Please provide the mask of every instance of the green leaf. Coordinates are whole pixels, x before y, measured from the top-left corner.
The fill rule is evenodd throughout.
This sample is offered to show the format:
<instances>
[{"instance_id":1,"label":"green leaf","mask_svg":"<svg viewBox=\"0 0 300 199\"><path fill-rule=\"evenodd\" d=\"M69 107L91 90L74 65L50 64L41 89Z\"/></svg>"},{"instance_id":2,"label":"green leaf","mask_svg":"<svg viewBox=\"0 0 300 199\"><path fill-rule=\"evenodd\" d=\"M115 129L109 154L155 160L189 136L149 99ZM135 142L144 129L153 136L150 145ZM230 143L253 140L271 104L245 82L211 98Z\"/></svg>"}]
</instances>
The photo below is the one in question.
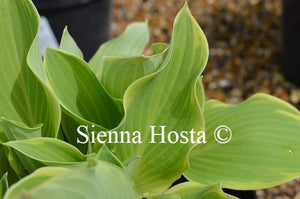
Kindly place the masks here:
<instances>
[{"instance_id":1,"label":"green leaf","mask_svg":"<svg viewBox=\"0 0 300 199\"><path fill-rule=\"evenodd\" d=\"M257 94L242 103L237 105L229 105L213 100L206 102L204 116L205 114L207 140L207 144L203 145L199 145L192 150L189 157L190 163L190 168L185 172L185 176L189 179L204 184L210 185L218 183L222 183L224 187L228 188L244 190L257 189L261 189L278 185L293 178L300 176L300 147L299 143L300 137L300 113L293 107L289 104L281 100L271 96L263 94ZM225 125L231 129L232 135L231 141L223 145L216 142L214 138L214 130L221 125ZM224 129L221 138L225 139L227 135Z\"/></svg>"},{"instance_id":2,"label":"green leaf","mask_svg":"<svg viewBox=\"0 0 300 199\"><path fill-rule=\"evenodd\" d=\"M8 140L7 136L5 134L2 129L2 127L0 124L0 146L1 148L1 144L7 142Z\"/></svg>"},{"instance_id":3,"label":"green leaf","mask_svg":"<svg viewBox=\"0 0 300 199\"><path fill-rule=\"evenodd\" d=\"M39 27L39 21L38 14L34 6L30 0L11 1L9 0L1 0L0 3L0 83L0 116L16 121L21 122L32 128L38 124L43 123L42 134L44 136L55 137L59 128L60 110L58 103L48 90L44 86L36 75L32 72L27 63L26 59L30 48L37 47L37 34ZM41 63L41 55L37 56L36 51L32 51L32 56L36 55L35 60L29 63Z\"/></svg>"},{"instance_id":4,"label":"green leaf","mask_svg":"<svg viewBox=\"0 0 300 199\"><path fill-rule=\"evenodd\" d=\"M177 194L179 195L181 199L197 199L201 198L210 199L232 199L237 198L224 193L221 188L220 185L217 185L207 186L196 183L188 182L187 183L183 183L175 186L170 189L165 193L170 194Z\"/></svg>"},{"instance_id":5,"label":"green leaf","mask_svg":"<svg viewBox=\"0 0 300 199\"><path fill-rule=\"evenodd\" d=\"M126 90L130 85L132 83L136 80L144 76L152 73L156 71L162 60L164 54L162 53L152 56L147 56L125 57L105 57L103 63L103 71L101 74L100 82L106 90L111 96L120 100L123 100L123 97Z\"/></svg>"},{"instance_id":6,"label":"green leaf","mask_svg":"<svg viewBox=\"0 0 300 199\"><path fill-rule=\"evenodd\" d=\"M187 183L182 183L175 186L171 188L167 191L164 194L155 196L147 197L147 199L197 199L201 198L210 199L233 199L237 198L230 195L224 193L221 188L220 185L215 185L207 186L192 182L185 182Z\"/></svg>"},{"instance_id":7,"label":"green leaf","mask_svg":"<svg viewBox=\"0 0 300 199\"><path fill-rule=\"evenodd\" d=\"M46 81L44 72L40 46L38 34L36 34L34 39L31 45L27 55L27 63L30 68L43 85L46 85ZM38 17L38 24L40 24L40 20Z\"/></svg>"},{"instance_id":8,"label":"green leaf","mask_svg":"<svg viewBox=\"0 0 300 199\"><path fill-rule=\"evenodd\" d=\"M115 154L113 154L109 148L105 145L103 145L98 152L96 156L97 159L99 160L108 162L117 166L124 169L124 166L121 161L117 158Z\"/></svg>"},{"instance_id":9,"label":"green leaf","mask_svg":"<svg viewBox=\"0 0 300 199\"><path fill-rule=\"evenodd\" d=\"M32 128L30 128L24 124L19 122L13 121L8 120L4 118L1 118L0 123L3 129L3 131L9 141L20 140L24 139L28 139L37 137L41 137L41 130L43 125L41 124L39 124Z\"/></svg>"},{"instance_id":10,"label":"green leaf","mask_svg":"<svg viewBox=\"0 0 300 199\"><path fill-rule=\"evenodd\" d=\"M169 46L169 44L158 42L157 43L153 43L151 46L152 51L154 55L157 54L164 52Z\"/></svg>"},{"instance_id":11,"label":"green leaf","mask_svg":"<svg viewBox=\"0 0 300 199\"><path fill-rule=\"evenodd\" d=\"M59 48L68 52L75 55L80 58L83 59L83 55L81 51L72 37L69 33L67 27L64 28L66 29L64 29Z\"/></svg>"},{"instance_id":12,"label":"green leaf","mask_svg":"<svg viewBox=\"0 0 300 199\"><path fill-rule=\"evenodd\" d=\"M26 198L25 194L23 196L24 190L29 190L33 189L43 183L57 175L61 174L68 171L68 169L56 167L44 167L35 171L35 172L28 176L22 179L17 183L12 186L7 192L4 198L7 199L17 199Z\"/></svg>"},{"instance_id":13,"label":"green leaf","mask_svg":"<svg viewBox=\"0 0 300 199\"><path fill-rule=\"evenodd\" d=\"M1 168L0 170L10 171L10 175L13 179L14 182L15 180L13 174L11 174L10 167L12 168L18 177L23 177L34 171L36 169L42 166L43 166L43 164L24 156L16 151L12 150L9 150L7 154L8 160L9 160L9 164L5 163L8 161L1 162L1 164L4 164L6 168ZM41 124L36 126L37 127L31 128L27 127L25 124L18 122L8 120L4 118L2 118L0 122L1 125L3 129L4 134L6 135L7 139L5 142L18 140L29 139L39 137L41 137L41 130L42 126ZM7 155L3 153L3 157Z\"/></svg>"},{"instance_id":14,"label":"green leaf","mask_svg":"<svg viewBox=\"0 0 300 199\"><path fill-rule=\"evenodd\" d=\"M141 137L142 144L133 143L121 144L110 144L110 148L116 148L115 153L123 162L127 162L134 157L141 156L135 163L133 171L131 175L141 193L146 194L153 194L160 193L168 188L181 174L188 166L187 158L188 152L194 144L190 142L183 144L179 142L173 144L167 141L167 133L171 131L181 132L182 131L190 131L193 129L197 132L204 129L204 123L202 114L195 91L196 83L206 63L208 55L208 47L206 39L202 31L188 9L187 4L185 7L180 11L175 20L172 38L168 54L159 71L135 81L126 91L124 99L125 117L122 122L114 131L120 132L125 131L133 132L137 131L141 132ZM162 138L157 135L153 141L158 144L149 143L151 140L151 130L149 126L156 126L155 133L160 133L160 126L166 126L164 139L167 143L160 143ZM170 137L174 140L174 135Z\"/></svg>"},{"instance_id":15,"label":"green leaf","mask_svg":"<svg viewBox=\"0 0 300 199\"><path fill-rule=\"evenodd\" d=\"M37 172L26 178L22 181L13 186L4 199L19 199L23 198L38 199L50 198L61 199L70 198L79 199L141 199L132 182L122 169L105 162L97 162L96 165L88 168L79 169L75 169L61 173L48 179L42 178L49 173L44 169L39 171L42 175L38 178L36 178ZM54 172L55 168L53 168Z\"/></svg>"},{"instance_id":16,"label":"green leaf","mask_svg":"<svg viewBox=\"0 0 300 199\"><path fill-rule=\"evenodd\" d=\"M135 165L137 160L141 158L140 157L139 155L137 156L131 158L131 159L124 161L124 167L127 174L131 175L133 173Z\"/></svg>"},{"instance_id":17,"label":"green leaf","mask_svg":"<svg viewBox=\"0 0 300 199\"><path fill-rule=\"evenodd\" d=\"M83 123L77 121L74 119L69 115L63 112L62 113L61 122L64 135L68 141L68 143L72 144L74 146L79 149L82 153L86 154L88 150L89 146L89 144L85 144L77 143L78 136L77 132L77 128ZM85 133L88 135L88 132Z\"/></svg>"},{"instance_id":18,"label":"green leaf","mask_svg":"<svg viewBox=\"0 0 300 199\"><path fill-rule=\"evenodd\" d=\"M101 45L96 53L89 62L89 64L93 70L97 77L99 77L102 71L103 61L104 56L134 56L143 54L144 49L149 41L150 36L148 29L148 23L146 22L144 23L138 22L130 24L120 36L109 41Z\"/></svg>"},{"instance_id":19,"label":"green leaf","mask_svg":"<svg viewBox=\"0 0 300 199\"><path fill-rule=\"evenodd\" d=\"M0 168L0 176L4 175L7 171L9 167L9 165L8 161L6 157L5 149L1 144L0 147L0 163L1 161Z\"/></svg>"},{"instance_id":20,"label":"green leaf","mask_svg":"<svg viewBox=\"0 0 300 199\"><path fill-rule=\"evenodd\" d=\"M11 151L10 149L7 155L8 162L10 166L18 177L19 178L21 178L27 175L28 173L28 169L30 168L24 168L22 162L17 154L17 152L11 149Z\"/></svg>"},{"instance_id":21,"label":"green leaf","mask_svg":"<svg viewBox=\"0 0 300 199\"><path fill-rule=\"evenodd\" d=\"M147 197L147 199L181 199L181 197L177 194L162 194L160 195L159 195Z\"/></svg>"},{"instance_id":22,"label":"green leaf","mask_svg":"<svg viewBox=\"0 0 300 199\"><path fill-rule=\"evenodd\" d=\"M2 199L8 188L8 184L7 173L5 173L0 180L0 199Z\"/></svg>"},{"instance_id":23,"label":"green leaf","mask_svg":"<svg viewBox=\"0 0 300 199\"><path fill-rule=\"evenodd\" d=\"M35 171L37 169L41 167L45 166L45 164L30 158L24 155L16 150L10 148L7 156L9 163L9 164L18 178L20 179Z\"/></svg>"},{"instance_id":24,"label":"green leaf","mask_svg":"<svg viewBox=\"0 0 300 199\"><path fill-rule=\"evenodd\" d=\"M196 87L196 93L199 104L203 113L204 110L205 104L205 93L204 88L202 82L202 76L198 79Z\"/></svg>"},{"instance_id":25,"label":"green leaf","mask_svg":"<svg viewBox=\"0 0 300 199\"><path fill-rule=\"evenodd\" d=\"M1 161L0 168L0 176L2 176L6 173L8 173L8 181L10 184L14 183L20 179L11 167L9 163L9 161L7 157L8 150L6 150L6 147L2 147L0 144L0 163Z\"/></svg>"},{"instance_id":26,"label":"green leaf","mask_svg":"<svg viewBox=\"0 0 300 199\"><path fill-rule=\"evenodd\" d=\"M5 152L6 146L3 150L1 160L0 175L4 172L9 171L9 175L10 181L14 182L16 181L15 174L19 177L22 177L27 175L43 165L41 163L24 156L16 151L12 149ZM3 129L3 132L6 138L6 139L3 143L10 141L28 139L32 138L41 137L41 131L42 125L37 125L36 127L32 128L27 127L25 124L18 122L12 121L2 118L0 122ZM13 173L11 169L15 170Z\"/></svg>"},{"instance_id":27,"label":"green leaf","mask_svg":"<svg viewBox=\"0 0 300 199\"><path fill-rule=\"evenodd\" d=\"M58 139L64 141L65 139L63 132L62 127L60 126L56 139ZM68 140L68 142L69 142L69 141Z\"/></svg>"},{"instance_id":28,"label":"green leaf","mask_svg":"<svg viewBox=\"0 0 300 199\"><path fill-rule=\"evenodd\" d=\"M86 156L83 155L78 149L71 145L63 141L57 139L51 138L35 138L33 139L28 139L24 140L12 141L5 143L4 145L12 148L32 159L39 161L47 165L67 164L78 163L82 162L86 160Z\"/></svg>"},{"instance_id":29,"label":"green leaf","mask_svg":"<svg viewBox=\"0 0 300 199\"><path fill-rule=\"evenodd\" d=\"M45 65L46 77L49 85L53 90L60 103L67 112L67 114L81 124L95 125L99 129L110 129L118 125L122 116L117 106L103 88L87 64L79 58L64 51L47 48L44 61Z\"/></svg>"}]
</instances>

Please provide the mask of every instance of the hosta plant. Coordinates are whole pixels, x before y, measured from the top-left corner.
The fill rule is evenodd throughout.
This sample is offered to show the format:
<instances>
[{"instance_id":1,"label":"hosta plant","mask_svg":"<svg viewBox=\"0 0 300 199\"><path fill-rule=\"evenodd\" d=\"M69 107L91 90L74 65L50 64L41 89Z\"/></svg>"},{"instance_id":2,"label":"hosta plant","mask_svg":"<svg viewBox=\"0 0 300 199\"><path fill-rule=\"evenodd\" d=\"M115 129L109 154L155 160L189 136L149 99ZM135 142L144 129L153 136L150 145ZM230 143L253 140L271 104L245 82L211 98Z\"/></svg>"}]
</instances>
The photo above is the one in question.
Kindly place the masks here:
<instances>
[{"instance_id":1,"label":"hosta plant","mask_svg":"<svg viewBox=\"0 0 300 199\"><path fill-rule=\"evenodd\" d=\"M63 33L59 49L47 48L43 60L40 53L38 36L39 24L39 16L31 0L0 0L0 177L0 198L9 199L34 198L46 198L131 199L136 198L159 199L235 198L222 192L222 188L245 190L255 190L274 186L300 176L300 113L293 107L280 99L264 94L256 94L244 102L237 105L228 105L215 100L205 100L201 74L206 64L208 56L208 46L205 36L185 4L176 17L170 44L158 43L151 44L153 55L147 56L141 55L150 38L147 23L134 23L128 26L122 35L103 44L89 62L85 61L82 53L66 28ZM183 175L189 181L170 187L174 182ZM226 140L230 136L231 140Z\"/></svg>"}]
</instances>

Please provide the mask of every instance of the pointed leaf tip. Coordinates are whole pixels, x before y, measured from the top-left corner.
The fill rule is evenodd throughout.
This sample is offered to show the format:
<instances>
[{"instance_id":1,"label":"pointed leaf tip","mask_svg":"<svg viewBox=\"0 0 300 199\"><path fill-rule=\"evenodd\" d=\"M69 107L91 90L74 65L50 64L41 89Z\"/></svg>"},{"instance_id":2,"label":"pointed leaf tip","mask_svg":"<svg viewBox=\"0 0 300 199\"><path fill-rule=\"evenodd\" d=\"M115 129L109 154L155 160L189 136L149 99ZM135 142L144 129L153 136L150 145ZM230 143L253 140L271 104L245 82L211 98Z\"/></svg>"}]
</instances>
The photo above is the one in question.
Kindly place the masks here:
<instances>
[{"instance_id":1,"label":"pointed leaf tip","mask_svg":"<svg viewBox=\"0 0 300 199\"><path fill-rule=\"evenodd\" d=\"M182 10L186 10L189 14L190 12L189 6L187 1L186 0L182 9Z\"/></svg>"}]
</instances>

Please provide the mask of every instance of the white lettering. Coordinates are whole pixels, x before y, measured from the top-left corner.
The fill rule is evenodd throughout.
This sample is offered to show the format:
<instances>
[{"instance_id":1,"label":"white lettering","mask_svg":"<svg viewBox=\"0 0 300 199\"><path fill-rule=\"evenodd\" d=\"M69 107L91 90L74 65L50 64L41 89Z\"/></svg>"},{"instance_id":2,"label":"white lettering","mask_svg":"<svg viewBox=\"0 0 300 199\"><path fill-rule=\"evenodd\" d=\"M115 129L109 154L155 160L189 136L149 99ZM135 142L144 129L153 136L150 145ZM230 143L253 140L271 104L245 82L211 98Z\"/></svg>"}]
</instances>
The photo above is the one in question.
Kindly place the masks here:
<instances>
[{"instance_id":1,"label":"white lettering","mask_svg":"<svg viewBox=\"0 0 300 199\"><path fill-rule=\"evenodd\" d=\"M114 131L110 131L106 132L108 133L108 143L118 143L118 132ZM114 141L112 141L113 139L112 140L112 135L114 135Z\"/></svg>"},{"instance_id":2,"label":"white lettering","mask_svg":"<svg viewBox=\"0 0 300 199\"><path fill-rule=\"evenodd\" d=\"M155 133L155 130L156 126L150 126L151 130L151 139L150 143L156 143L155 138L155 136L161 136L161 140L160 143L166 143L164 139L165 127L167 126L160 126L161 130L161 133Z\"/></svg>"},{"instance_id":3,"label":"white lettering","mask_svg":"<svg viewBox=\"0 0 300 199\"><path fill-rule=\"evenodd\" d=\"M177 132L173 131L172 131L170 132L169 132L167 137L169 142L169 143L174 144L178 142L179 138L179 136ZM171 139L172 137L176 139L174 141Z\"/></svg>"},{"instance_id":4,"label":"white lettering","mask_svg":"<svg viewBox=\"0 0 300 199\"><path fill-rule=\"evenodd\" d=\"M141 138L141 133L139 131L135 131L131 134L133 135L132 142L134 144L138 144L136 143L141 144L142 143Z\"/></svg>"},{"instance_id":5,"label":"white lettering","mask_svg":"<svg viewBox=\"0 0 300 199\"><path fill-rule=\"evenodd\" d=\"M189 142L189 140L187 136L188 136L188 132L187 131L183 131L180 133L180 137L182 138L180 141L180 143L185 144Z\"/></svg>"},{"instance_id":6,"label":"white lettering","mask_svg":"<svg viewBox=\"0 0 300 199\"><path fill-rule=\"evenodd\" d=\"M104 131L100 131L97 135L97 139L98 143L102 144L106 143L106 139L104 140L100 139L102 138L106 138L107 137L107 133Z\"/></svg>"},{"instance_id":7,"label":"white lettering","mask_svg":"<svg viewBox=\"0 0 300 199\"><path fill-rule=\"evenodd\" d=\"M206 139L206 135L204 131L200 131L197 133L198 139L197 137L197 142L198 144L203 143L203 144L207 143Z\"/></svg>"},{"instance_id":8,"label":"white lettering","mask_svg":"<svg viewBox=\"0 0 300 199\"><path fill-rule=\"evenodd\" d=\"M77 128L77 133L81 136L85 138L85 141L80 141L78 137L77 138L77 143L82 144L86 144L89 140L89 139L88 135L87 135L81 131L81 128L85 128L86 132L88 132L88 130L87 126L81 125Z\"/></svg>"}]
</instances>

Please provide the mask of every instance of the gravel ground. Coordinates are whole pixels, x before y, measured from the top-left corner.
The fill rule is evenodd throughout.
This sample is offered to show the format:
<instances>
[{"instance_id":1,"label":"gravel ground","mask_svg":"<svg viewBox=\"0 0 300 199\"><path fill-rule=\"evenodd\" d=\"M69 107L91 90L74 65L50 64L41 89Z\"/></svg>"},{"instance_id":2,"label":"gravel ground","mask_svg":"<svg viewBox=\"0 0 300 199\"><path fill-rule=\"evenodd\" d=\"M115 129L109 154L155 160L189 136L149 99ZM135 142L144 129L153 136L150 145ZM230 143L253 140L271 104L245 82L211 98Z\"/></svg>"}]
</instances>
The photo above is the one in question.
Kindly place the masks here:
<instances>
[{"instance_id":1,"label":"gravel ground","mask_svg":"<svg viewBox=\"0 0 300 199\"><path fill-rule=\"evenodd\" d=\"M190 0L188 2L192 13L206 34L210 48L210 55L203 79L206 92L207 99L217 99L228 103L235 104L240 102L257 92L261 92L271 94L289 102L299 109L300 107L300 89L296 86L286 80L281 73L280 59L281 35L281 18L282 10L281 1L277 0L269 0L267 1L259 0ZM172 30L172 24L177 12L183 5L185 1L181 0L176 1L170 0L115 0L113 4L113 23L112 28L114 36L119 35L130 22L149 20L151 35L151 42L169 42ZM300 178L276 187L264 190L257 191L258 198L274 199L300 199ZM151 54L149 47L145 50L145 54Z\"/></svg>"}]
</instances>

